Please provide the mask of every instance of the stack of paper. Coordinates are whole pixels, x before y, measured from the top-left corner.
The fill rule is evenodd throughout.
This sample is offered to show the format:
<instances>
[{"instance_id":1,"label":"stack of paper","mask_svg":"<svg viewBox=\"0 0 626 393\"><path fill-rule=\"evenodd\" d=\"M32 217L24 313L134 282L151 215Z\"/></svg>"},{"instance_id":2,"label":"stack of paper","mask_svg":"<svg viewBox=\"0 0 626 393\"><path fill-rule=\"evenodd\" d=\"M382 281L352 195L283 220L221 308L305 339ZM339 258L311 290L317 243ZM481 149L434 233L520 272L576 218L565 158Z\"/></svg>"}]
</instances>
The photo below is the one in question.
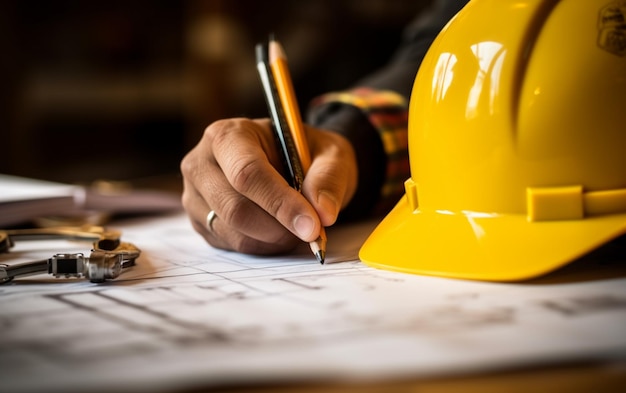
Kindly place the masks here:
<instances>
[{"instance_id":1,"label":"stack of paper","mask_svg":"<svg viewBox=\"0 0 626 393\"><path fill-rule=\"evenodd\" d=\"M94 212L110 214L133 214L174 211L181 209L180 198L178 194L154 190L124 190L117 192L107 192L94 188L0 174L0 227L4 227L30 223L35 219L48 216L81 216L85 214Z\"/></svg>"},{"instance_id":2,"label":"stack of paper","mask_svg":"<svg viewBox=\"0 0 626 393\"><path fill-rule=\"evenodd\" d=\"M76 207L74 195L81 187L52 182L5 175L0 175L0 226L9 226L29 221L34 217L56 214L69 214L76 211Z\"/></svg>"}]
</instances>

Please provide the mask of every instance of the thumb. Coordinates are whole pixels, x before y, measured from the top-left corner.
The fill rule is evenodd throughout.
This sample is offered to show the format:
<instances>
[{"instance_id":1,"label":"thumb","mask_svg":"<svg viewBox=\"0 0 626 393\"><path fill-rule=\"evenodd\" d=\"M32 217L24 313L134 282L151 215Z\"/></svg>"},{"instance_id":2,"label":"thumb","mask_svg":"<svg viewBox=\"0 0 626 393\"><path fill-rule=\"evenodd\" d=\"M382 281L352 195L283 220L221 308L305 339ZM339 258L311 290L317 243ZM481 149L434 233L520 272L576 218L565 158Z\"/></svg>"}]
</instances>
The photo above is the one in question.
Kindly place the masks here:
<instances>
[{"instance_id":1,"label":"thumb","mask_svg":"<svg viewBox=\"0 0 626 393\"><path fill-rule=\"evenodd\" d=\"M336 139L331 148L323 149L321 154L315 155L303 184L303 194L312 205L319 215L320 221L323 226L329 226L335 223L342 207L346 206L355 193L357 180L357 166L354 152L349 144L336 145Z\"/></svg>"}]
</instances>

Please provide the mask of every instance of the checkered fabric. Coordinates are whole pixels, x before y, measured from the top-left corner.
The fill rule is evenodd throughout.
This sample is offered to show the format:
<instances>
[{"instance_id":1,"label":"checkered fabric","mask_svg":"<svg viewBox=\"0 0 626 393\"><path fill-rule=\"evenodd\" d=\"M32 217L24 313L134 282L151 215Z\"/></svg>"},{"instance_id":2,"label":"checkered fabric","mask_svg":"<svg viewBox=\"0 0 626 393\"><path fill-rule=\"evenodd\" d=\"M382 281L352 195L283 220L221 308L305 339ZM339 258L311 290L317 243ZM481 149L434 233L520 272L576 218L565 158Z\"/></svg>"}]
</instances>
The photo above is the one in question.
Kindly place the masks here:
<instances>
[{"instance_id":1,"label":"checkered fabric","mask_svg":"<svg viewBox=\"0 0 626 393\"><path fill-rule=\"evenodd\" d=\"M379 90L362 87L345 91L328 93L319 97L312 104L319 105L334 102L338 102L355 106L364 112L371 123L379 133L387 158L387 164L385 181L381 191L381 199L375 211L384 213L389 210L397 201L404 191L404 182L410 175L408 152L408 102L403 96L393 91Z\"/></svg>"}]
</instances>

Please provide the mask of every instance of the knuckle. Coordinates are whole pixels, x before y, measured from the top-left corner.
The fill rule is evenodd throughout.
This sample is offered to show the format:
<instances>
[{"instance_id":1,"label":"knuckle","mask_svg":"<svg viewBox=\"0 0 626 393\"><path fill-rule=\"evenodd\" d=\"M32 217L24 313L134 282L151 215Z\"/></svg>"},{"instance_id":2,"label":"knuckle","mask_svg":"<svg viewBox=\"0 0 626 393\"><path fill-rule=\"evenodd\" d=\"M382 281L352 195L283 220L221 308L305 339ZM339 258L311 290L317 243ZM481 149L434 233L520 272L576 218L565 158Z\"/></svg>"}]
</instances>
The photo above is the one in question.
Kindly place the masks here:
<instances>
[{"instance_id":1,"label":"knuckle","mask_svg":"<svg viewBox=\"0 0 626 393\"><path fill-rule=\"evenodd\" d=\"M211 143L218 145L223 142L226 137L230 134L226 131L231 128L230 125L231 121L225 119L223 120L218 120L214 122L205 129L203 137L204 138Z\"/></svg>"},{"instance_id":2,"label":"knuckle","mask_svg":"<svg viewBox=\"0 0 626 393\"><path fill-rule=\"evenodd\" d=\"M221 119L214 122L205 129L204 138L205 138L217 147L224 146L232 143L232 140L237 138L237 136L241 131L246 129L245 125L249 120L242 118L232 118L230 119Z\"/></svg>"},{"instance_id":3,"label":"knuckle","mask_svg":"<svg viewBox=\"0 0 626 393\"><path fill-rule=\"evenodd\" d=\"M272 216L277 217L278 217L280 212L283 210L286 205L287 200L286 199L282 197L277 197L279 198L272 198L268 201L267 210Z\"/></svg>"},{"instance_id":4,"label":"knuckle","mask_svg":"<svg viewBox=\"0 0 626 393\"><path fill-rule=\"evenodd\" d=\"M193 151L190 152L184 156L180 163L180 170L182 175L186 177L191 177L196 170L197 166L194 158L193 157Z\"/></svg>"},{"instance_id":5,"label":"knuckle","mask_svg":"<svg viewBox=\"0 0 626 393\"><path fill-rule=\"evenodd\" d=\"M224 195L224 198L219 202L220 208L220 219L228 224L231 228L242 228L249 224L249 220L251 220L251 215L247 213L248 210L244 207L246 202L245 198L240 195Z\"/></svg>"},{"instance_id":6,"label":"knuckle","mask_svg":"<svg viewBox=\"0 0 626 393\"><path fill-rule=\"evenodd\" d=\"M189 211L192 206L192 199L189 191L185 188L183 188L183 190L181 194L181 203L184 209L188 211Z\"/></svg>"},{"instance_id":7,"label":"knuckle","mask_svg":"<svg viewBox=\"0 0 626 393\"><path fill-rule=\"evenodd\" d=\"M258 157L244 156L234 158L231 167L232 178L231 183L234 189L243 194L248 194L253 187L255 182L256 176L259 172L261 164Z\"/></svg>"}]
</instances>

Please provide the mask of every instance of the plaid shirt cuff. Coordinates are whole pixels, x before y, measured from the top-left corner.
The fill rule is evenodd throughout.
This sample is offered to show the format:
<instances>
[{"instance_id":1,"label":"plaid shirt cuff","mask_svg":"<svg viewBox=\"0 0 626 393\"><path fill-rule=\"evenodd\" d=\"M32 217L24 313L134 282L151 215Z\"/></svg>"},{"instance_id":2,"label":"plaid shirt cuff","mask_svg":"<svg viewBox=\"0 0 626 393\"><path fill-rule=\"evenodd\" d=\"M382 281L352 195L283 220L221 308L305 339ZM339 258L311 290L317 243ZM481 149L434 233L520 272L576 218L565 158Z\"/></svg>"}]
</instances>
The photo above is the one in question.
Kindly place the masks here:
<instances>
[{"instance_id":1,"label":"plaid shirt cuff","mask_svg":"<svg viewBox=\"0 0 626 393\"><path fill-rule=\"evenodd\" d=\"M408 104L406 99L401 95L392 91L386 91L362 87L342 92L334 92L319 96L312 105L319 105L327 103L336 102L352 105L359 108L364 113L380 135L387 159L387 163L385 179L381 192L381 198L376 210L378 212L386 212L395 204L404 191L404 181L410 177L410 170L408 154Z\"/></svg>"}]
</instances>

